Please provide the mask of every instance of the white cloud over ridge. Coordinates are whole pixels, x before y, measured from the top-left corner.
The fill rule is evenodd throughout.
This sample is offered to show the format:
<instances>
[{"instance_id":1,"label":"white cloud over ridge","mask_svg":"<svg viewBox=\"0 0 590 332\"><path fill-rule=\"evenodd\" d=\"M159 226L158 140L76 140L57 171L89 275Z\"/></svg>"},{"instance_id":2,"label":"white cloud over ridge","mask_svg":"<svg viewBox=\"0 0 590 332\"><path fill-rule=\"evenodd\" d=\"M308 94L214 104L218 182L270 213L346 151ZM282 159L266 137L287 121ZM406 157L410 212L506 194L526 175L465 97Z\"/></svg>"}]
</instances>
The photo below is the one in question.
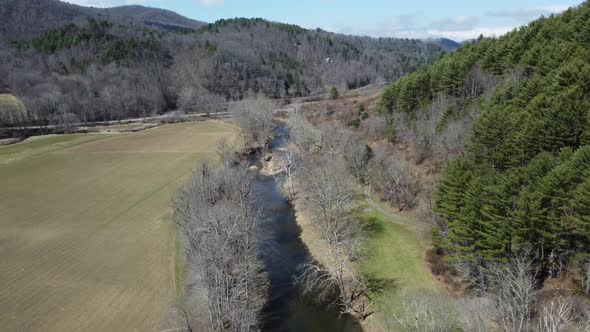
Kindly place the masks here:
<instances>
[{"instance_id":1,"label":"white cloud over ridge","mask_svg":"<svg viewBox=\"0 0 590 332\"><path fill-rule=\"evenodd\" d=\"M449 31L441 30L430 30L426 33L432 37L443 37L451 39L459 42L467 40L474 39L481 35L488 37L499 37L513 30L516 27L510 27L506 26L504 27L479 27L468 30Z\"/></svg>"},{"instance_id":2,"label":"white cloud over ridge","mask_svg":"<svg viewBox=\"0 0 590 332\"><path fill-rule=\"evenodd\" d=\"M460 42L476 38L481 35L488 37L499 37L543 15L558 14L568 9L568 5L552 5L533 8L521 8L493 11L487 13L480 17L468 16L459 16L435 20L429 23L423 21L422 12L398 16L372 25L358 26L347 26L337 31L342 33L366 35L376 37L421 38L449 38Z\"/></svg>"},{"instance_id":3,"label":"white cloud over ridge","mask_svg":"<svg viewBox=\"0 0 590 332\"><path fill-rule=\"evenodd\" d=\"M557 14L565 11L570 7L566 5L552 5L548 6L544 6L536 8L523 8L507 9L491 11L486 14L491 17L502 18L507 18L519 20L529 20L533 19L542 15Z\"/></svg>"},{"instance_id":4,"label":"white cloud over ridge","mask_svg":"<svg viewBox=\"0 0 590 332\"><path fill-rule=\"evenodd\" d=\"M434 29L447 30L465 30L475 28L479 23L479 19L475 17L463 16L460 16L441 20L437 20L431 23L430 27Z\"/></svg>"}]
</instances>

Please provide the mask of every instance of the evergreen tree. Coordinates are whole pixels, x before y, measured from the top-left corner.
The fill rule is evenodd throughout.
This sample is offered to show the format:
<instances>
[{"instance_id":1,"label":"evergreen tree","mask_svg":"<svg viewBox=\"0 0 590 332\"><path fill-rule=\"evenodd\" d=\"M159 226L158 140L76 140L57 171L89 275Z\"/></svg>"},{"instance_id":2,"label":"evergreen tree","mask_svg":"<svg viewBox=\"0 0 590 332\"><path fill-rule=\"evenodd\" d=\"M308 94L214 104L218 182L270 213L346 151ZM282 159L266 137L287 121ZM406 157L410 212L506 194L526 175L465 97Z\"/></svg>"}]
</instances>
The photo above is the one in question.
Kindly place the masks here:
<instances>
[{"instance_id":1,"label":"evergreen tree","mask_svg":"<svg viewBox=\"0 0 590 332\"><path fill-rule=\"evenodd\" d=\"M572 206L574 214L572 217L575 246L575 248L583 252L581 253L590 254L590 174L587 172L585 180L579 185L573 193Z\"/></svg>"}]
</instances>

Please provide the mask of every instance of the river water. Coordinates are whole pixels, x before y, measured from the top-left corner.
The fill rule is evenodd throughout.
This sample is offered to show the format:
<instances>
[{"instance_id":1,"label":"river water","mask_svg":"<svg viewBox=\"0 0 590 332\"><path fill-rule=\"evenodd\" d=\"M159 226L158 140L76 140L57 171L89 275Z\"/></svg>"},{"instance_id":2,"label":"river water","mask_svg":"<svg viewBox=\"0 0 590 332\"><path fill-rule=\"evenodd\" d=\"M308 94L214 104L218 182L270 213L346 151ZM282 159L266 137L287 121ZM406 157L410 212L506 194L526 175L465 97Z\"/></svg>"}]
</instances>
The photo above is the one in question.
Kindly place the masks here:
<instances>
[{"instance_id":1,"label":"river water","mask_svg":"<svg viewBox=\"0 0 590 332\"><path fill-rule=\"evenodd\" d=\"M253 189L262 210L260 226L264 241L262 251L263 261L270 280L269 299L263 313L263 331L324 332L336 331L359 332L363 329L349 316L339 314L338 308L317 302L302 293L295 283L298 273L300 264L312 262L312 258L307 248L300 238L300 230L296 222L294 209L283 195L275 178L270 176L258 175ZM284 136L288 134L285 128L281 126L277 130L277 136L270 145L271 151L275 151L285 144Z\"/></svg>"}]
</instances>

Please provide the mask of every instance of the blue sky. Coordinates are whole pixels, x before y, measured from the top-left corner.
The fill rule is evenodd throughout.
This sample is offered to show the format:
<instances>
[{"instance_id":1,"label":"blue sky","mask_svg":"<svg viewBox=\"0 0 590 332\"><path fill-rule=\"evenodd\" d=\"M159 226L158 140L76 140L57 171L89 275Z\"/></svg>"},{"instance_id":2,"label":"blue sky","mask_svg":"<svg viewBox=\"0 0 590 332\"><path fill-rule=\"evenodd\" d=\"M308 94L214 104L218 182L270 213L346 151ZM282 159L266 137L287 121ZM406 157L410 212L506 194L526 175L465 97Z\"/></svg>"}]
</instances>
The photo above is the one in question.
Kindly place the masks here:
<instances>
[{"instance_id":1,"label":"blue sky","mask_svg":"<svg viewBox=\"0 0 590 332\"><path fill-rule=\"evenodd\" d=\"M297 24L307 28L321 28L333 32L384 37L417 38L446 37L460 41L477 37L480 33L489 36L497 36L526 23L542 15L561 12L569 7L579 4L582 0L494 0L490 1L478 0L337 0L66 0L69 2L87 6L106 7L129 4L138 4L172 10L187 17L207 22L213 22L222 18L245 17L260 17L275 21Z\"/></svg>"}]
</instances>

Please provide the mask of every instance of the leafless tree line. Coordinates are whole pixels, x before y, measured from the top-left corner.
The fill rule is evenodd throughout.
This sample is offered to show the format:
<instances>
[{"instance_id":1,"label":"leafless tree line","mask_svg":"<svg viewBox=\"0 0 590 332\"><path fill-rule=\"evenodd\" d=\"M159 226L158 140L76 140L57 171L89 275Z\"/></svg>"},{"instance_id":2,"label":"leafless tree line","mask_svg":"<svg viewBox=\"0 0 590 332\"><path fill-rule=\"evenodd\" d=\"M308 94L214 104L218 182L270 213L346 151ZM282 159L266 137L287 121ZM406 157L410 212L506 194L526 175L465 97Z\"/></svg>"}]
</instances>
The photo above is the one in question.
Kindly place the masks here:
<instances>
[{"instance_id":1,"label":"leafless tree line","mask_svg":"<svg viewBox=\"0 0 590 332\"><path fill-rule=\"evenodd\" d=\"M334 164L325 162L313 165L299 174L300 195L311 212L316 227L322 234L321 239L326 249L327 264L311 263L302 267L303 273L301 279L304 289L311 293L318 294L320 298L325 300L334 295L336 305L340 307L342 312L363 320L372 314L370 301L364 280L356 273L354 263L362 253L362 242L364 238L364 232L362 228L350 215L352 200L352 189L345 169Z\"/></svg>"},{"instance_id":2,"label":"leafless tree line","mask_svg":"<svg viewBox=\"0 0 590 332\"><path fill-rule=\"evenodd\" d=\"M184 249L187 264L190 269L187 277L185 293L187 298L181 307L181 311L185 313L188 329L195 331L199 330L199 300L190 297L201 294L207 306L209 329L216 331L255 331L259 329L259 316L266 300L267 286L267 279L258 256L259 240L257 233L258 209L254 206L251 187L254 180L252 175L237 167L232 167L229 162L223 162L221 167L215 167L205 162L199 166L191 178L176 195L174 202L177 220L185 242ZM220 143L220 153L223 157L228 155L226 144Z\"/></svg>"},{"instance_id":3,"label":"leafless tree line","mask_svg":"<svg viewBox=\"0 0 590 332\"><path fill-rule=\"evenodd\" d=\"M418 191L418 185L409 163L406 160L388 156L383 149L377 149L375 160L372 167L375 187L377 188L380 193L382 198L391 203L401 211L413 207Z\"/></svg>"},{"instance_id":4,"label":"leafless tree line","mask_svg":"<svg viewBox=\"0 0 590 332\"><path fill-rule=\"evenodd\" d=\"M578 300L574 297L557 296L545 300L539 293L532 261L529 256L522 254L513 258L510 262L490 264L487 268L486 286L478 296L468 296L458 300L453 300L444 294L425 291L411 294L402 298L401 303L392 304L386 310L392 313L385 317L389 330L441 332L448 331L464 331L547 332L590 331L590 309L584 300Z\"/></svg>"},{"instance_id":5,"label":"leafless tree line","mask_svg":"<svg viewBox=\"0 0 590 332\"><path fill-rule=\"evenodd\" d=\"M302 266L301 284L304 290L318 296L320 300L331 301L339 307L342 313L349 314L358 319L363 320L373 314L372 302L369 297L366 280L356 272L355 263L363 254L364 228L351 216L351 211L354 206L353 186L356 181L364 181L367 165L370 158L365 144L348 129L332 124L315 128L299 113L290 114L288 122L291 135L291 142L295 147L300 158L296 178L298 191L297 196L302 200L302 204L313 219L314 225L321 236L321 247L325 249L325 259L322 264L315 262Z\"/></svg>"},{"instance_id":6,"label":"leafless tree line","mask_svg":"<svg viewBox=\"0 0 590 332\"><path fill-rule=\"evenodd\" d=\"M343 158L342 162L348 167L348 171L356 178L359 183L364 184L371 181L382 195L382 198L396 206L401 211L413 207L419 190L417 181L408 161L391 155L389 150L379 147L373 149L367 142L373 134L378 134L380 139L386 130L386 123L384 119L373 117L368 119L375 119L359 132L344 126L338 122L320 124L317 128L310 125L303 114L296 112L290 115L289 121L290 135L299 147L299 151L303 151L303 159L315 158L311 156L306 156L306 151L327 155L331 158ZM367 131L372 131L370 135Z\"/></svg>"},{"instance_id":7,"label":"leafless tree line","mask_svg":"<svg viewBox=\"0 0 590 332\"><path fill-rule=\"evenodd\" d=\"M392 120L395 131L395 141L414 148L416 162L420 163L426 160L436 160L445 164L463 152L465 144L471 123L477 112L475 109L471 115L458 119L444 119L445 113L450 107L454 107L457 100L445 95L439 95L433 102L423 109L416 111L416 119L410 119L409 115L405 113L394 114ZM477 108L476 103L472 107Z\"/></svg>"},{"instance_id":8,"label":"leafless tree line","mask_svg":"<svg viewBox=\"0 0 590 332\"><path fill-rule=\"evenodd\" d=\"M270 140L274 133L275 125L273 120L276 106L273 101L261 95L257 95L243 100L237 103L232 104L231 111L234 119L241 128L246 149L252 149L256 150L264 148Z\"/></svg>"},{"instance_id":9,"label":"leafless tree line","mask_svg":"<svg viewBox=\"0 0 590 332\"><path fill-rule=\"evenodd\" d=\"M373 157L373 151L360 134L344 126L338 122L333 122L321 124L316 128L309 123L301 112L294 112L289 117L288 124L292 141L297 146L302 158L308 160L317 159L317 156L326 156L333 159L343 163L347 167L346 171L352 175L361 184L365 183L368 179L368 171L370 162Z\"/></svg>"}]
</instances>

